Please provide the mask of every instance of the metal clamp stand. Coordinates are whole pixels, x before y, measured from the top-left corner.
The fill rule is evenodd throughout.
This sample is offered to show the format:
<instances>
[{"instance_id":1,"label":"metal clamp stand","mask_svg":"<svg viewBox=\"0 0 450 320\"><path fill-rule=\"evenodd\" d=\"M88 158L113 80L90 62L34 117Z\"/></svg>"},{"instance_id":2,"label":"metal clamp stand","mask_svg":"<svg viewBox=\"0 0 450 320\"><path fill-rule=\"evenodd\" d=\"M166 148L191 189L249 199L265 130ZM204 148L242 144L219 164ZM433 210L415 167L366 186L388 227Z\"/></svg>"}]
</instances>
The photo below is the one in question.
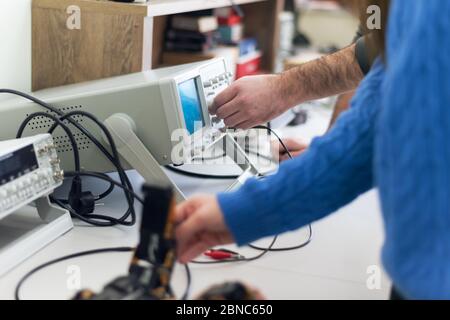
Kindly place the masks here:
<instances>
[{"instance_id":1,"label":"metal clamp stand","mask_svg":"<svg viewBox=\"0 0 450 320\"><path fill-rule=\"evenodd\" d=\"M117 146L117 150L124 160L142 176L147 183L151 183L159 185L171 185L173 188L174 196L177 203L184 201L186 198L182 192L164 171L157 161L135 133L134 126L134 122L130 117L125 114L115 114L105 120L105 125L109 130Z\"/></svg>"},{"instance_id":2,"label":"metal clamp stand","mask_svg":"<svg viewBox=\"0 0 450 320\"><path fill-rule=\"evenodd\" d=\"M73 224L70 215L68 211L52 205L47 195L35 200L35 207L28 205L21 208L4 217L0 221L0 275L5 273L17 265L73 228Z\"/></svg>"}]
</instances>

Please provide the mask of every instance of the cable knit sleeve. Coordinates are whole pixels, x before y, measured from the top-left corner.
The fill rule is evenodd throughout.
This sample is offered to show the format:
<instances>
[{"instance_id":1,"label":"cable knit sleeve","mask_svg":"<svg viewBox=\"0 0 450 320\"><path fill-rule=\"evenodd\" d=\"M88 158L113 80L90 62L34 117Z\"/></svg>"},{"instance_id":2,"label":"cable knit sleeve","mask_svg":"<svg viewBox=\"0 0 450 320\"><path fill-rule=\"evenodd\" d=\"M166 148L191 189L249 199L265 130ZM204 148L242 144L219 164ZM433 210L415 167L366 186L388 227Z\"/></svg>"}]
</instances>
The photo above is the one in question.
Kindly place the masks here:
<instances>
[{"instance_id":1,"label":"cable knit sleeve","mask_svg":"<svg viewBox=\"0 0 450 320\"><path fill-rule=\"evenodd\" d=\"M384 71L382 64L377 62L370 74L366 77L352 103L352 108L341 116L334 129L323 137L314 140L307 152L299 158L287 162L281 165L278 173L261 181L249 180L238 192L218 194L219 204L224 214L226 222L238 244L243 245L263 237L296 229L330 214L373 187L372 162L375 124L379 107L379 90Z\"/></svg>"},{"instance_id":2,"label":"cable knit sleeve","mask_svg":"<svg viewBox=\"0 0 450 320\"><path fill-rule=\"evenodd\" d=\"M383 95L383 108L379 115L378 137L375 141L375 158L377 182L379 187L386 228L386 242L383 252L383 259L385 267L399 291L407 298L424 299L450 299L450 113L450 18L450 1L433 0L415 1L413 6L410 0L396 0L391 13L388 42L388 62L389 68L382 87Z\"/></svg>"}]
</instances>

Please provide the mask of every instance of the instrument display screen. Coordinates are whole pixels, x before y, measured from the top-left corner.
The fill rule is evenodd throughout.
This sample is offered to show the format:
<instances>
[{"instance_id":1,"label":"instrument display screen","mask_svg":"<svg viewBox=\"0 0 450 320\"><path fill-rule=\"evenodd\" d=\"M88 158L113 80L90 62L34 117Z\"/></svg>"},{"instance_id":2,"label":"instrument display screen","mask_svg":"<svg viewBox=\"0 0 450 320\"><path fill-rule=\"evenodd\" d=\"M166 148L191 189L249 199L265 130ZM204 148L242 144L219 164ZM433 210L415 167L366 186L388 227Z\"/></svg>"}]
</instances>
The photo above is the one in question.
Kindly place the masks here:
<instances>
[{"instance_id":1,"label":"instrument display screen","mask_svg":"<svg viewBox=\"0 0 450 320\"><path fill-rule=\"evenodd\" d=\"M31 145L0 157L0 186L4 185L16 179L37 169L38 167L38 163L36 155L34 150L34 146Z\"/></svg>"},{"instance_id":2,"label":"instrument display screen","mask_svg":"<svg viewBox=\"0 0 450 320\"><path fill-rule=\"evenodd\" d=\"M180 96L183 113L187 131L192 134L201 128L205 127L205 122L203 117L202 108L198 87L197 82L198 78L194 78L183 82L178 85L179 96Z\"/></svg>"}]
</instances>

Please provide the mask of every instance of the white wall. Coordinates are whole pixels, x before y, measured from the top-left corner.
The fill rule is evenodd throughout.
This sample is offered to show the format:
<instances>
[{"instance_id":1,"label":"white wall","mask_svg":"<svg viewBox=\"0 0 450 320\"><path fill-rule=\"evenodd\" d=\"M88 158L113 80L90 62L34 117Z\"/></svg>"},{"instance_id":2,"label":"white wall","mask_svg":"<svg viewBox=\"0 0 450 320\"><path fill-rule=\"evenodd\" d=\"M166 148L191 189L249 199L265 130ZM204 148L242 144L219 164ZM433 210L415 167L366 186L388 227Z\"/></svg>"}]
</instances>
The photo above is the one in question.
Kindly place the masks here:
<instances>
[{"instance_id":1,"label":"white wall","mask_svg":"<svg viewBox=\"0 0 450 320\"><path fill-rule=\"evenodd\" d=\"M304 9L301 13L299 21L299 28L310 40L313 46L318 47L336 46L339 48L343 48L349 45L354 38L359 25L359 20L348 12L344 10L318 10L312 9L306 10Z\"/></svg>"},{"instance_id":2,"label":"white wall","mask_svg":"<svg viewBox=\"0 0 450 320\"><path fill-rule=\"evenodd\" d=\"M0 0L0 88L8 88L29 91L31 90L31 0ZM4 96L0 96L0 101L9 97Z\"/></svg>"}]
</instances>

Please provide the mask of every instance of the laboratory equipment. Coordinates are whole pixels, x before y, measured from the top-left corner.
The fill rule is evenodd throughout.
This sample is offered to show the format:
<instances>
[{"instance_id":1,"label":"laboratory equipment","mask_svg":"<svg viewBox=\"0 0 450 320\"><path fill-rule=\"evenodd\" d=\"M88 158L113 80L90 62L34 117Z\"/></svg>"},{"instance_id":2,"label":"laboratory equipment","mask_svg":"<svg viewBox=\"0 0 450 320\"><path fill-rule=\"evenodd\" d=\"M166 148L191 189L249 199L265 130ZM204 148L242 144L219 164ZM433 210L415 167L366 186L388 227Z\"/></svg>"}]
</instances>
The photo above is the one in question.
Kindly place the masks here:
<instances>
[{"instance_id":1,"label":"laboratory equipment","mask_svg":"<svg viewBox=\"0 0 450 320\"><path fill-rule=\"evenodd\" d=\"M181 201L185 198L180 190L167 175L162 167L170 164L181 165L220 142L227 154L231 156L242 169L244 173L232 188L240 184L249 176L258 175L258 170L248 158L244 151L228 133L224 132L224 123L209 115L208 108L216 96L231 83L232 75L227 69L224 59L215 59L209 61L148 71L101 80L44 90L33 94L38 98L56 107L63 113L78 110L91 113L106 125L116 142L118 151L130 168L135 168L150 184L170 183L173 187L177 201ZM3 121L0 130L0 140L14 137L22 121L29 115L42 109L38 104L18 98L0 103L0 117ZM77 132L75 136L81 159L81 165L84 170L99 172L109 172L114 170L114 166L108 160L84 134ZM54 133L55 146L60 157L62 167L66 170L73 170L73 160L72 147L65 132L59 127ZM53 120L43 117L38 117L29 122L24 134L33 135L48 131L53 124ZM104 138L95 124L83 116L74 116L74 118L98 139Z\"/></svg>"},{"instance_id":2,"label":"laboratory equipment","mask_svg":"<svg viewBox=\"0 0 450 320\"><path fill-rule=\"evenodd\" d=\"M25 138L9 140L0 142L0 274L4 273L72 228L71 218L67 211L54 206L49 202L48 195L61 185L64 177L59 162L52 137L48 133Z\"/></svg>"}]
</instances>

